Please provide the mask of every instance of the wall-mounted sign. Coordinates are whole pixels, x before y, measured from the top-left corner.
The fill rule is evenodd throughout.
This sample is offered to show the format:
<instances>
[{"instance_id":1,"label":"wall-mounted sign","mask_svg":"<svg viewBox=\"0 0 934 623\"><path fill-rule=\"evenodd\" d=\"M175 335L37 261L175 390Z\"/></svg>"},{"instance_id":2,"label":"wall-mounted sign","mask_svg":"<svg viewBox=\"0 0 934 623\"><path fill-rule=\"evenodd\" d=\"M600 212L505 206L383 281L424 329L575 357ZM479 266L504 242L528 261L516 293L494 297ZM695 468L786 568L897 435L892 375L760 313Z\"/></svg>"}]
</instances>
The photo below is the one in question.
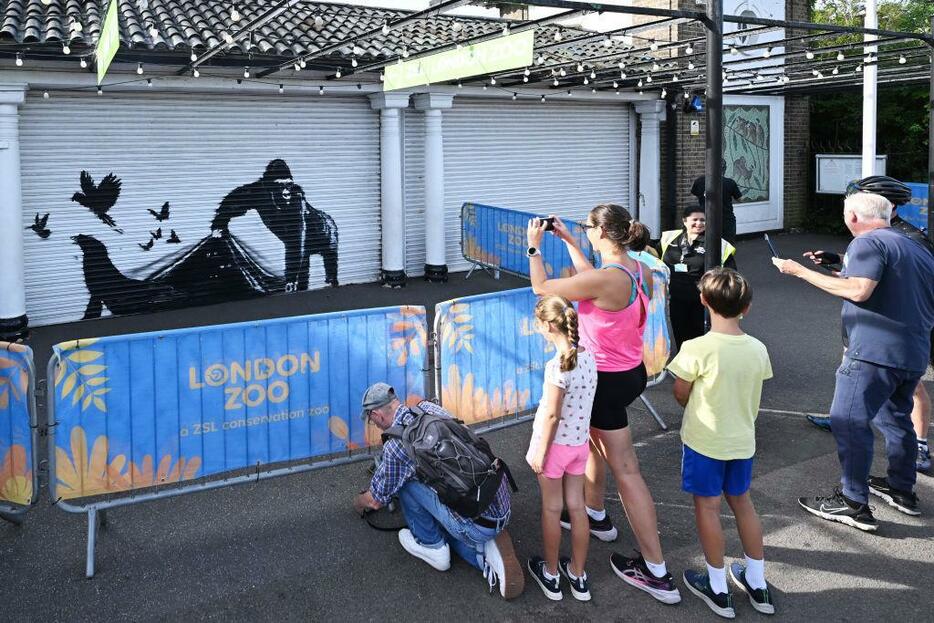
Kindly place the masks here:
<instances>
[{"instance_id":1,"label":"wall-mounted sign","mask_svg":"<svg viewBox=\"0 0 934 623\"><path fill-rule=\"evenodd\" d=\"M691 120L690 125L690 132L691 136L700 136L700 127L699 120Z\"/></svg>"},{"instance_id":2,"label":"wall-mounted sign","mask_svg":"<svg viewBox=\"0 0 934 623\"><path fill-rule=\"evenodd\" d=\"M97 73L97 78L98 86L102 82L109 67L119 47L119 29L117 9L117 0L111 0L100 36L95 50Z\"/></svg>"},{"instance_id":3,"label":"wall-mounted sign","mask_svg":"<svg viewBox=\"0 0 934 623\"><path fill-rule=\"evenodd\" d=\"M388 66L385 71L383 91L387 91L442 82L483 74L529 66L533 64L534 31L528 30L517 34L499 37L495 39Z\"/></svg>"},{"instance_id":4,"label":"wall-mounted sign","mask_svg":"<svg viewBox=\"0 0 934 623\"><path fill-rule=\"evenodd\" d=\"M816 193L827 194L845 194L846 188L848 184L863 177L861 167L861 155L816 154ZM875 174L884 175L886 171L886 162L887 156L879 154L876 158Z\"/></svg>"}]
</instances>

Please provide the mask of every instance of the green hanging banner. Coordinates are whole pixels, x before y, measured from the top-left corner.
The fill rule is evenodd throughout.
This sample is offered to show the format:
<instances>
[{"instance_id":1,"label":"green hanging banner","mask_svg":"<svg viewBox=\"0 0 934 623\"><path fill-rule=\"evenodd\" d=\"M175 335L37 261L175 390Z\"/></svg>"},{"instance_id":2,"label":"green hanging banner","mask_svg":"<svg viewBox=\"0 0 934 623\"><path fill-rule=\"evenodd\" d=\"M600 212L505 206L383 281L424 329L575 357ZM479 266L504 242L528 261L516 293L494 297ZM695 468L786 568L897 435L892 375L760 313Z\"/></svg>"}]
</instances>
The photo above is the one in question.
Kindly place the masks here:
<instances>
[{"instance_id":1,"label":"green hanging banner","mask_svg":"<svg viewBox=\"0 0 934 623\"><path fill-rule=\"evenodd\" d=\"M534 30L528 30L517 34L499 37L495 39L413 60L395 64L386 67L384 78L384 91L388 91L405 88L449 81L467 77L529 66L533 64Z\"/></svg>"},{"instance_id":2,"label":"green hanging banner","mask_svg":"<svg viewBox=\"0 0 934 623\"><path fill-rule=\"evenodd\" d=\"M102 82L111 63L116 54L120 44L118 16L117 10L118 0L111 0L100 36L95 50L97 73L97 81L99 86Z\"/></svg>"}]
</instances>

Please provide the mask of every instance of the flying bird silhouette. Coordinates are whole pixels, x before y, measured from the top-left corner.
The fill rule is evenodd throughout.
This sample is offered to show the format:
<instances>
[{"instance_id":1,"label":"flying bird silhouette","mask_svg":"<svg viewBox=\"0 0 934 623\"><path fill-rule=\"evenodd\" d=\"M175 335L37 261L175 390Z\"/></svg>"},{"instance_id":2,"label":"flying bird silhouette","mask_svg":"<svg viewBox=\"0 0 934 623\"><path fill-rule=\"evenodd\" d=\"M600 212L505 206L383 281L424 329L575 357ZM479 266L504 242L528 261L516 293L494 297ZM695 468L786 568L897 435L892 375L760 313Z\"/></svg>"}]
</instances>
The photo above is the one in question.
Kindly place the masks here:
<instances>
[{"instance_id":1,"label":"flying bird silhouette","mask_svg":"<svg viewBox=\"0 0 934 623\"><path fill-rule=\"evenodd\" d=\"M104 177L99 184L95 184L93 179L87 171L82 171L80 176L81 192L75 192L71 200L87 208L101 221L119 233L123 233L108 212L115 204L119 196L121 188L121 181L111 173Z\"/></svg>"},{"instance_id":2,"label":"flying bird silhouette","mask_svg":"<svg viewBox=\"0 0 934 623\"><path fill-rule=\"evenodd\" d=\"M173 230L172 228L170 237L166 240L166 243L177 244L181 242L180 238L177 235L174 229Z\"/></svg>"},{"instance_id":3,"label":"flying bird silhouette","mask_svg":"<svg viewBox=\"0 0 934 623\"><path fill-rule=\"evenodd\" d=\"M156 240L161 239L162 237L162 232L161 228L156 229L158 230L152 231L150 233L152 238Z\"/></svg>"},{"instance_id":4,"label":"flying bird silhouette","mask_svg":"<svg viewBox=\"0 0 934 623\"><path fill-rule=\"evenodd\" d=\"M51 233L51 231L45 227L49 217L49 212L40 218L38 211L35 216L35 223L26 228L34 231L40 238L44 239L48 238Z\"/></svg>"},{"instance_id":5,"label":"flying bird silhouette","mask_svg":"<svg viewBox=\"0 0 934 623\"><path fill-rule=\"evenodd\" d=\"M147 244L138 243L138 246L145 251L146 251L150 250L153 246L155 241L155 239L151 237Z\"/></svg>"},{"instance_id":6,"label":"flying bird silhouette","mask_svg":"<svg viewBox=\"0 0 934 623\"><path fill-rule=\"evenodd\" d=\"M147 209L149 213L160 222L167 220L169 217L169 202L165 202L162 206L160 211L158 212L151 209Z\"/></svg>"}]
</instances>

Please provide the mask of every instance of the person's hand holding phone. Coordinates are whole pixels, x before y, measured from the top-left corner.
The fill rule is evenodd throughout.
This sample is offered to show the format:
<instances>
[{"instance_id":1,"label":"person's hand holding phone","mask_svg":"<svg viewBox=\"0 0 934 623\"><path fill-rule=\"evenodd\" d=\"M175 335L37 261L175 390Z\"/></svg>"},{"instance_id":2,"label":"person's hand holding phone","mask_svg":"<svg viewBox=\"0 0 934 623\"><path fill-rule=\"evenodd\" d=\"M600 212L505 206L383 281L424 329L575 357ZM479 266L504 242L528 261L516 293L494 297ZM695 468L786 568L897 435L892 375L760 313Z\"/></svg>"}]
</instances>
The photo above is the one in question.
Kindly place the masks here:
<instances>
[{"instance_id":1,"label":"person's hand holding phone","mask_svg":"<svg viewBox=\"0 0 934 623\"><path fill-rule=\"evenodd\" d=\"M564 241L573 242L572 237L568 228L558 216L551 215L548 217L553 219L553 229L552 231L555 236Z\"/></svg>"},{"instance_id":2,"label":"person's hand holding phone","mask_svg":"<svg viewBox=\"0 0 934 623\"><path fill-rule=\"evenodd\" d=\"M817 250L813 251L804 252L803 256L809 259L814 263L821 266L826 266L840 264L841 259L838 254L821 250Z\"/></svg>"}]
</instances>

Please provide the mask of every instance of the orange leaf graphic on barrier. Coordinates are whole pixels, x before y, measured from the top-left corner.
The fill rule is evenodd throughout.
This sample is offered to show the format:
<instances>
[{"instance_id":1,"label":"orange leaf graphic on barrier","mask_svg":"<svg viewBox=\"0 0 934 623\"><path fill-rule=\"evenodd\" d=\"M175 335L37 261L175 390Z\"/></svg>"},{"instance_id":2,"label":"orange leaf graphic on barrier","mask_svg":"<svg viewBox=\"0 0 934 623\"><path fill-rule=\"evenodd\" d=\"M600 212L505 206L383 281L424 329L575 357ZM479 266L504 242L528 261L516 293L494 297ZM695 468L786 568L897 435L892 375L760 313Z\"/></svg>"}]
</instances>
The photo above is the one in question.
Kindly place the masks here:
<instances>
[{"instance_id":1,"label":"orange leaf graphic on barrier","mask_svg":"<svg viewBox=\"0 0 934 623\"><path fill-rule=\"evenodd\" d=\"M454 303L447 307L441 320L442 331L441 340L442 346L452 350L456 353L463 349L473 354L472 340L474 339L473 327L471 323L473 317L470 313L470 305L466 303Z\"/></svg>"},{"instance_id":2,"label":"orange leaf graphic on barrier","mask_svg":"<svg viewBox=\"0 0 934 623\"><path fill-rule=\"evenodd\" d=\"M88 362L95 361L103 356L103 352L87 350L76 350L69 353L59 361L55 371L55 386L61 385L61 401L71 396L73 406L81 405L81 411L86 411L92 404L101 412L107 412L106 401L101 397L109 390L91 389L104 384L110 379L103 375L107 369L106 365ZM69 373L68 371L72 364L78 364L78 367Z\"/></svg>"},{"instance_id":3,"label":"orange leaf graphic on barrier","mask_svg":"<svg viewBox=\"0 0 934 623\"><path fill-rule=\"evenodd\" d=\"M501 263L501 258L494 253L483 248L477 241L475 237L467 235L464 241L464 255L470 260L474 260L482 264L498 268Z\"/></svg>"},{"instance_id":4,"label":"orange leaf graphic on barrier","mask_svg":"<svg viewBox=\"0 0 934 623\"><path fill-rule=\"evenodd\" d=\"M505 382L502 388L494 388L491 396L484 389L474 387L474 375L470 372L461 380L460 370L455 363L448 367L447 381L442 388L442 406L456 417L468 424L486 421L517 413L527 408L530 400L530 389L518 393L511 381Z\"/></svg>"},{"instance_id":5,"label":"orange leaf graphic on barrier","mask_svg":"<svg viewBox=\"0 0 934 623\"><path fill-rule=\"evenodd\" d=\"M396 365L401 367L406 365L409 357L418 357L427 351L427 334L425 321L426 311L418 307L402 306L399 314L390 314L389 317L392 323L390 327L390 345L395 358Z\"/></svg>"},{"instance_id":6,"label":"orange leaf graphic on barrier","mask_svg":"<svg viewBox=\"0 0 934 623\"><path fill-rule=\"evenodd\" d=\"M5 500L17 504L28 505L31 501L33 493L32 471L27 460L26 449L20 445L12 445L0 462L0 500Z\"/></svg>"}]
</instances>

